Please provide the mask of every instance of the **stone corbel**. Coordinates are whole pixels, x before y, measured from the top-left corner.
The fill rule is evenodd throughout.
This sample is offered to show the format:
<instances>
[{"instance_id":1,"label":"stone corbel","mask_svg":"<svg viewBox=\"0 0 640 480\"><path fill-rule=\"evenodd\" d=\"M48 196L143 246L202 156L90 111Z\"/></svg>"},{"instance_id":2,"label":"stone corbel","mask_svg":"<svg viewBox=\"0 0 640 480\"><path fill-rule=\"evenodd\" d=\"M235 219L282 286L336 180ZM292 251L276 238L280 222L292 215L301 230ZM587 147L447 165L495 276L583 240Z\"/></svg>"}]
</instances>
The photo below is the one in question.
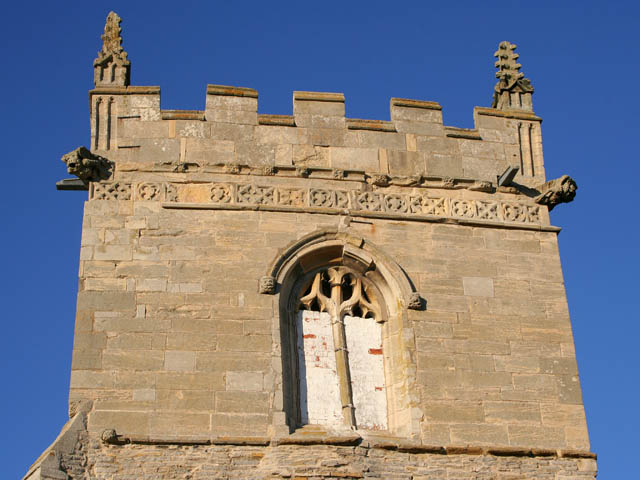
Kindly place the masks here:
<instances>
[{"instance_id":1,"label":"stone corbel","mask_svg":"<svg viewBox=\"0 0 640 480\"><path fill-rule=\"evenodd\" d=\"M408 299L407 308L413 310L423 310L425 302L423 304L423 300L418 292L412 292L409 297Z\"/></svg>"},{"instance_id":2,"label":"stone corbel","mask_svg":"<svg viewBox=\"0 0 640 480\"><path fill-rule=\"evenodd\" d=\"M537 203L543 205L547 205L550 212L557 204L571 202L575 198L577 189L578 188L576 183L569 175L563 175L562 177L551 180L536 188L541 193L533 200Z\"/></svg>"},{"instance_id":3,"label":"stone corbel","mask_svg":"<svg viewBox=\"0 0 640 480\"><path fill-rule=\"evenodd\" d=\"M275 294L276 286L276 279L272 276L264 276L260 278L259 285L259 294L265 294L270 295Z\"/></svg>"}]
</instances>

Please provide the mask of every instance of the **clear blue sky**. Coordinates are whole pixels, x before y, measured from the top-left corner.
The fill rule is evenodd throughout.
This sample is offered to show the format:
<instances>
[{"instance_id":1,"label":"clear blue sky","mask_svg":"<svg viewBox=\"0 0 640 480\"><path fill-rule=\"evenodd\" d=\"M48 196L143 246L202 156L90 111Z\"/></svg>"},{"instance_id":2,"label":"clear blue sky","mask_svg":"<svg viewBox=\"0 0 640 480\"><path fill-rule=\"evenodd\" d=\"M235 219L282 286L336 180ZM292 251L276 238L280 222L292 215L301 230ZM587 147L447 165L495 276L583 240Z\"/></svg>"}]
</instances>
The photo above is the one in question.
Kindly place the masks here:
<instances>
[{"instance_id":1,"label":"clear blue sky","mask_svg":"<svg viewBox=\"0 0 640 480\"><path fill-rule=\"evenodd\" d=\"M563 227L560 244L592 447L599 455L600 479L629 478L637 468L636 435L640 428L637 405L639 392L638 353L639 316L635 304L639 266L637 184L640 173L637 150L639 98L637 89L640 8L638 2L483 2L373 1L271 2L165 1L93 2L9 2L3 9L0 133L4 166L0 245L5 256L0 277L3 312L0 357L4 395L0 396L3 428L0 443L4 478L18 478L57 435L67 418L67 397L71 357L82 211L85 192L56 192L55 181L67 176L59 156L89 141L88 91L93 85L92 61L96 57L106 14L113 8L123 19L124 46L132 62L132 84L161 86L164 109L204 109L206 83L252 87L258 89L260 113L291 114L293 90L345 92L348 117L388 120L391 96L438 101L443 105L446 125L472 127L472 107L489 105L495 80L492 54L502 39L517 43L523 70L535 88L534 109L543 119L543 142L548 178L570 174L580 186L575 202L553 210L551 223Z\"/></svg>"}]
</instances>

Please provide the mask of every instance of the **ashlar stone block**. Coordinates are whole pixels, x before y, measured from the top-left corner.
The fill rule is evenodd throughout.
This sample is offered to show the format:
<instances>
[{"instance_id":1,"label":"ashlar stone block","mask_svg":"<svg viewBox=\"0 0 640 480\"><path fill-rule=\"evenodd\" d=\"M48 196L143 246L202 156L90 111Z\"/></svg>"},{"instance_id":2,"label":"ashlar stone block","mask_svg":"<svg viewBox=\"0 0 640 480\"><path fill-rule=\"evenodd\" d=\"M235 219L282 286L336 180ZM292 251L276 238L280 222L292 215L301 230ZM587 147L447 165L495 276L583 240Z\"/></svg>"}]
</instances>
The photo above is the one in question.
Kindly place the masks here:
<instances>
[{"instance_id":1,"label":"ashlar stone block","mask_svg":"<svg viewBox=\"0 0 640 480\"><path fill-rule=\"evenodd\" d=\"M493 279L484 277L463 277L464 294L469 296L494 297L494 288Z\"/></svg>"},{"instance_id":2,"label":"ashlar stone block","mask_svg":"<svg viewBox=\"0 0 640 480\"><path fill-rule=\"evenodd\" d=\"M196 360L196 353L191 351L166 351L164 354L164 369L170 371L176 371L187 372L195 370Z\"/></svg>"},{"instance_id":3,"label":"ashlar stone block","mask_svg":"<svg viewBox=\"0 0 640 480\"><path fill-rule=\"evenodd\" d=\"M226 390L231 391L241 391L252 392L262 391L264 387L264 372L236 371L228 371L226 374Z\"/></svg>"}]
</instances>

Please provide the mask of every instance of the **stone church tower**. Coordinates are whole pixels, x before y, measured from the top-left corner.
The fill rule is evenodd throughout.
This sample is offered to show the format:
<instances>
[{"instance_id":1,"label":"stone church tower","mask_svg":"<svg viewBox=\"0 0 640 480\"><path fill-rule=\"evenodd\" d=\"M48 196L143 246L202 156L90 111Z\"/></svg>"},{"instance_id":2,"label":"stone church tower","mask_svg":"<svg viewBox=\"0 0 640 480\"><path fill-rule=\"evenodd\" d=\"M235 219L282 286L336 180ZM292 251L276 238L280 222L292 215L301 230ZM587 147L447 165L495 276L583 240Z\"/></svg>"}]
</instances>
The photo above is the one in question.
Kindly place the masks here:
<instances>
[{"instance_id":1,"label":"stone church tower","mask_svg":"<svg viewBox=\"0 0 640 480\"><path fill-rule=\"evenodd\" d=\"M57 439L26 473L26 479L414 479L595 479L596 463L588 438L557 241L560 228L550 225L549 209L575 197L576 183L568 177L546 181L539 118L533 112L531 83L522 75L514 45L503 41L495 55L498 79L492 107L475 107L473 130L444 126L440 103L392 97L389 121L345 118L345 98L341 93L293 92L293 115L258 114L256 89L208 84L204 111L161 110L160 87L130 86L130 62L121 44L120 17L110 12L95 64L95 88L90 91L91 143L62 157L74 179L60 181L57 188L89 190L84 212L77 311L69 402L70 419Z\"/></svg>"}]
</instances>

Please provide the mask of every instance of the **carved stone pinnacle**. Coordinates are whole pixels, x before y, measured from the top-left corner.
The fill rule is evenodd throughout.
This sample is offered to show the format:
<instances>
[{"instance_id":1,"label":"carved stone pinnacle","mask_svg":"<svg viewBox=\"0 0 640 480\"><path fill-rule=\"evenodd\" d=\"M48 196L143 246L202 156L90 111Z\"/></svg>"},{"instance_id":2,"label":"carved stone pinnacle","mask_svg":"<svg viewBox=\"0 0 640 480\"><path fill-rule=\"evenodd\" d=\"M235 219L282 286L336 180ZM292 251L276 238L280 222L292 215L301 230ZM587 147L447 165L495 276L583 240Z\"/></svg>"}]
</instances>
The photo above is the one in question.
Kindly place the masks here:
<instances>
[{"instance_id":1,"label":"carved stone pinnacle","mask_svg":"<svg viewBox=\"0 0 640 480\"><path fill-rule=\"evenodd\" d=\"M61 160L67 165L67 170L69 174L75 175L79 178L86 184L90 182L96 182L102 180L108 179L111 175L113 164L105 158L94 154L85 147L82 146L62 156Z\"/></svg>"},{"instance_id":2,"label":"carved stone pinnacle","mask_svg":"<svg viewBox=\"0 0 640 480\"><path fill-rule=\"evenodd\" d=\"M578 188L576 183L572 178L567 175L563 175L562 177L551 180L536 188L542 193L534 199L536 203L543 205L547 205L550 212L557 204L571 202L575 198L577 189Z\"/></svg>"},{"instance_id":3,"label":"carved stone pinnacle","mask_svg":"<svg viewBox=\"0 0 640 480\"><path fill-rule=\"evenodd\" d=\"M121 26L120 28L121 18L113 11L108 14L104 29L104 33L101 37L103 44L102 48L94 62L94 84L97 86L128 86L130 82L130 62L127 57L127 52L122 48Z\"/></svg>"},{"instance_id":4,"label":"carved stone pinnacle","mask_svg":"<svg viewBox=\"0 0 640 480\"><path fill-rule=\"evenodd\" d=\"M519 55L515 53L516 45L506 41L499 43L499 48L493 55L498 59L494 66L499 69L496 75L498 82L494 89L492 108L505 109L514 108L532 111L531 96L534 90L529 79L524 77L524 74L520 72L521 64L517 62ZM512 97L513 93L518 97Z\"/></svg>"},{"instance_id":5,"label":"carved stone pinnacle","mask_svg":"<svg viewBox=\"0 0 640 480\"><path fill-rule=\"evenodd\" d=\"M259 294L274 294L275 292L276 282L274 277L270 276L264 276L260 278L259 285Z\"/></svg>"}]
</instances>

